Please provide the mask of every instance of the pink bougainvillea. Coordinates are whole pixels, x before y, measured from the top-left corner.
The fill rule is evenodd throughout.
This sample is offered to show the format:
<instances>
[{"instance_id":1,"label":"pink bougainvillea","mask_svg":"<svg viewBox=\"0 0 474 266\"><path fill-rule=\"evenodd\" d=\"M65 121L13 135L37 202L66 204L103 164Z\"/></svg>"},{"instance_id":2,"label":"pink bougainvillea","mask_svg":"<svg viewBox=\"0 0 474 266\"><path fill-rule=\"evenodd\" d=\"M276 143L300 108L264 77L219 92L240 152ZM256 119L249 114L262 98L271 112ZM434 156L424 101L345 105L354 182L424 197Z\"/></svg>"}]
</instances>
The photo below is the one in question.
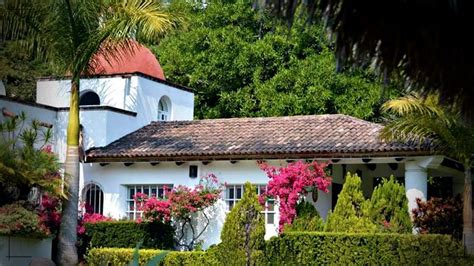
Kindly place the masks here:
<instances>
[{"instance_id":1,"label":"pink bougainvillea","mask_svg":"<svg viewBox=\"0 0 474 266\"><path fill-rule=\"evenodd\" d=\"M86 230L85 225L86 223L93 224L101 222L106 222L113 221L113 219L111 218L98 213L84 212L82 216L79 217L77 227L77 231L78 235L82 235L85 234ZM85 207L88 205L84 204L80 204Z\"/></svg>"},{"instance_id":2,"label":"pink bougainvillea","mask_svg":"<svg viewBox=\"0 0 474 266\"><path fill-rule=\"evenodd\" d=\"M279 200L279 208L280 214L279 227L280 233L283 229L285 224L291 224L296 215L296 205L301 196L306 194L311 191L315 187L320 190L327 193L331 184L331 177L327 176L324 170L327 164L319 164L315 161L310 163L306 163L300 161L292 163L285 167L279 167L271 166L263 162L259 162L260 168L264 171L270 179L267 190L261 197L261 203L264 202L266 197L274 198Z\"/></svg>"},{"instance_id":3,"label":"pink bougainvillea","mask_svg":"<svg viewBox=\"0 0 474 266\"><path fill-rule=\"evenodd\" d=\"M42 225L49 230L52 234L56 234L59 228L61 218L60 207L60 202L58 198L50 195L48 193L44 193L41 197L41 203L39 207L38 214Z\"/></svg>"}]
</instances>

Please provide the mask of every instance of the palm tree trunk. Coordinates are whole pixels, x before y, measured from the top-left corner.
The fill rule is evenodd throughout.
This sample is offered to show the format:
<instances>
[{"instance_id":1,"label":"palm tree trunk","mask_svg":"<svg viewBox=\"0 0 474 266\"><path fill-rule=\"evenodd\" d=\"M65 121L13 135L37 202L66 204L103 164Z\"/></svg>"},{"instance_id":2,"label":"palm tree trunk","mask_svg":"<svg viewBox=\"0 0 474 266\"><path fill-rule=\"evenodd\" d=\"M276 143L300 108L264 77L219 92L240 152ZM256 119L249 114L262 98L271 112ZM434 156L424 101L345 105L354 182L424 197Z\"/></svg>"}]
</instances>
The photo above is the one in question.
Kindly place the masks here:
<instances>
[{"instance_id":1,"label":"palm tree trunk","mask_svg":"<svg viewBox=\"0 0 474 266\"><path fill-rule=\"evenodd\" d=\"M68 198L63 204L61 222L58 239L58 250L57 263L60 265L78 265L78 258L76 245L77 241L78 198L79 190L79 101L79 77L73 77L71 85L71 92L69 116L67 131L67 151L65 165L65 172L64 179L66 183Z\"/></svg>"},{"instance_id":2,"label":"palm tree trunk","mask_svg":"<svg viewBox=\"0 0 474 266\"><path fill-rule=\"evenodd\" d=\"M463 204L463 240L464 246L466 253L470 254L474 254L474 236L472 220L472 190L471 169L471 165L470 160L466 160L464 165L465 169L464 189Z\"/></svg>"}]
</instances>

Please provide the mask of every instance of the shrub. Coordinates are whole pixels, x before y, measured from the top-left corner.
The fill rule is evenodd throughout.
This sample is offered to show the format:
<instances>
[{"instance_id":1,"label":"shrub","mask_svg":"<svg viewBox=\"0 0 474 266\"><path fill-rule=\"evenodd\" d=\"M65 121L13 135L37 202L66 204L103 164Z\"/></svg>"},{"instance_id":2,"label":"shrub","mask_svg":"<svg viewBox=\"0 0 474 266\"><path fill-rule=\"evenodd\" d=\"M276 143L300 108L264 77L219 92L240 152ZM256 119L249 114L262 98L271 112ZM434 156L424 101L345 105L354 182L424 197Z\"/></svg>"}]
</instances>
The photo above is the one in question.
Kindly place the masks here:
<instances>
[{"instance_id":1,"label":"shrub","mask_svg":"<svg viewBox=\"0 0 474 266\"><path fill-rule=\"evenodd\" d=\"M296 209L297 215L292 224L285 226L285 232L298 231L324 231L324 222L316 209L311 203L304 201L297 205Z\"/></svg>"},{"instance_id":2,"label":"shrub","mask_svg":"<svg viewBox=\"0 0 474 266\"><path fill-rule=\"evenodd\" d=\"M356 233L363 232L376 232L376 225L369 219L369 203L364 197L360 187L361 185L361 179L356 174L352 175L348 173L341 192L338 197L334 212L329 214L328 216L325 230L329 232L352 232Z\"/></svg>"},{"instance_id":3,"label":"shrub","mask_svg":"<svg viewBox=\"0 0 474 266\"><path fill-rule=\"evenodd\" d=\"M143 241L141 246L144 248L169 249L173 248L173 236L174 232L172 227L168 224L158 223L139 223L127 221L119 221L115 222L101 222L93 224L87 223L85 224L86 230L86 246L95 247L108 247L131 248L135 247L138 242Z\"/></svg>"},{"instance_id":4,"label":"shrub","mask_svg":"<svg viewBox=\"0 0 474 266\"><path fill-rule=\"evenodd\" d=\"M437 198L432 198L428 201L425 202L417 199L418 208L413 210L414 225L421 233L440 234L447 234L451 235L457 239L461 239L462 235L462 226L463 222L462 217L463 205L459 194L457 197L445 199Z\"/></svg>"},{"instance_id":5,"label":"shrub","mask_svg":"<svg viewBox=\"0 0 474 266\"><path fill-rule=\"evenodd\" d=\"M264 249L264 236L265 232L264 219L262 212L264 208L259 204L255 189L248 181L245 185L243 198L239 201L227 216L221 234L221 242L216 250L217 256L222 264L227 265L244 265L255 264L255 251Z\"/></svg>"},{"instance_id":6,"label":"shrub","mask_svg":"<svg viewBox=\"0 0 474 266\"><path fill-rule=\"evenodd\" d=\"M48 228L40 221L38 214L34 211L29 210L24 207L19 203L14 203L0 207L0 235L22 236L27 237L45 238L49 236L50 232Z\"/></svg>"},{"instance_id":7,"label":"shrub","mask_svg":"<svg viewBox=\"0 0 474 266\"><path fill-rule=\"evenodd\" d=\"M273 238L267 242L265 252L267 260L264 264L271 265L325 265L329 264L338 265L441 265L457 265L463 258L463 250L460 242L453 240L450 236L440 235L385 234L375 233L360 233L356 234L350 233L304 232L283 233L279 238Z\"/></svg>"},{"instance_id":8,"label":"shrub","mask_svg":"<svg viewBox=\"0 0 474 266\"><path fill-rule=\"evenodd\" d=\"M389 179L383 179L382 183L374 189L370 202L370 219L378 226L381 231L387 231L401 233L411 233L412 225L408 210L408 202L404 186L395 181L395 179L392 175Z\"/></svg>"},{"instance_id":9,"label":"shrub","mask_svg":"<svg viewBox=\"0 0 474 266\"><path fill-rule=\"evenodd\" d=\"M93 248L88 251L86 258L87 260L87 265L93 266L98 265L128 265L133 257L134 249L118 248ZM172 265L219 265L219 264L215 257L203 251L182 252L172 251L173 252L168 252L165 258L160 264L165 266ZM159 250L144 249L139 251L139 265L144 265L157 255L164 251Z\"/></svg>"}]
</instances>

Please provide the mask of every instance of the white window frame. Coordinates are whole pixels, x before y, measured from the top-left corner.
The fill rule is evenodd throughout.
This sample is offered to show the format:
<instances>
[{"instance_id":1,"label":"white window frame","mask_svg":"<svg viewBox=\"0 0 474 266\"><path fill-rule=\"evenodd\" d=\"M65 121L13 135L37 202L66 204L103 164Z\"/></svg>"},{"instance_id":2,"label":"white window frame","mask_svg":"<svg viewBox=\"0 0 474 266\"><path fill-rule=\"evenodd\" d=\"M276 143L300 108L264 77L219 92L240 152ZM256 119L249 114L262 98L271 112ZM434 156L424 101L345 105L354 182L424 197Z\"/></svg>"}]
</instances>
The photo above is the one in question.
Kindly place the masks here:
<instances>
[{"instance_id":1,"label":"white window frame","mask_svg":"<svg viewBox=\"0 0 474 266\"><path fill-rule=\"evenodd\" d=\"M131 220L135 220L138 218L142 217L142 211L137 210L137 205L133 197L137 193L142 193L146 194L150 197L154 195L153 190L157 192L159 198L163 198L166 193L164 189L165 185L169 189L173 189L173 184L137 184L135 185L125 185L127 191L126 204L126 215L127 219ZM133 190L133 195L132 192L132 188Z\"/></svg>"},{"instance_id":2,"label":"white window frame","mask_svg":"<svg viewBox=\"0 0 474 266\"><path fill-rule=\"evenodd\" d=\"M226 212L230 212L233 207L244 195L244 191L245 185L243 184L227 184L224 194L224 200L226 204ZM276 220L276 204L274 199L268 199L265 203L264 211L261 212L264 214L265 220L265 225L275 225L277 221ZM267 185L265 184L253 184L257 191L257 195L260 195L266 191ZM233 195L229 192L233 189ZM240 195L236 192L240 189Z\"/></svg>"},{"instance_id":3,"label":"white window frame","mask_svg":"<svg viewBox=\"0 0 474 266\"><path fill-rule=\"evenodd\" d=\"M158 107L158 121L169 121L171 117L171 104L169 100L166 96L164 96L159 100Z\"/></svg>"},{"instance_id":4,"label":"white window frame","mask_svg":"<svg viewBox=\"0 0 474 266\"><path fill-rule=\"evenodd\" d=\"M86 184L83 188L82 193L82 200L84 203L89 205L92 209L93 213L96 213L103 214L103 202L104 194L103 190L100 185L94 182L91 182ZM98 199L96 193L93 194L93 191L98 191ZM90 190L90 198L87 197L87 195ZM85 208L83 212L86 212Z\"/></svg>"}]
</instances>

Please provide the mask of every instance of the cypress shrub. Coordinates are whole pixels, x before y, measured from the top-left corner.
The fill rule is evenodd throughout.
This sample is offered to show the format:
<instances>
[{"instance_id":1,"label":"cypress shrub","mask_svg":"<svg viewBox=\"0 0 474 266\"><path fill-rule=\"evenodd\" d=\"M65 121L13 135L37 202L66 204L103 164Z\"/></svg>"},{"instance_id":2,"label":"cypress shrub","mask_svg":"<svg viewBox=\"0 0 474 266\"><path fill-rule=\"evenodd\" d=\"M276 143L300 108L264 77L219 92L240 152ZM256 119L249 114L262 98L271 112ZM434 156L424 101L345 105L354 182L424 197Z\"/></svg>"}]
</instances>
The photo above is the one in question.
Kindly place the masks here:
<instances>
[{"instance_id":1,"label":"cypress shrub","mask_svg":"<svg viewBox=\"0 0 474 266\"><path fill-rule=\"evenodd\" d=\"M254 265L259 259L258 257L260 253L256 251L263 249L265 244L264 237L265 233L264 218L262 212L263 208L259 203L255 188L248 182L245 185L243 198L239 201L227 216L221 234L221 242L214 251L221 264L228 265Z\"/></svg>"},{"instance_id":2,"label":"cypress shrub","mask_svg":"<svg viewBox=\"0 0 474 266\"><path fill-rule=\"evenodd\" d=\"M412 229L412 225L408 210L408 202L405 191L404 186L398 183L392 175L389 179L383 179L381 184L379 184L374 190L370 202L370 218L381 230L400 233L411 233Z\"/></svg>"},{"instance_id":3,"label":"cypress shrub","mask_svg":"<svg viewBox=\"0 0 474 266\"><path fill-rule=\"evenodd\" d=\"M319 214L314 205L308 202L304 201L297 204L296 210L296 217L291 225L286 225L284 230L285 232L300 231L324 231L324 223L323 219L319 215Z\"/></svg>"},{"instance_id":4,"label":"cypress shrub","mask_svg":"<svg viewBox=\"0 0 474 266\"><path fill-rule=\"evenodd\" d=\"M101 222L93 224L86 224L86 230L85 243L86 247L107 247L130 248L134 248L139 242L143 241L141 247L145 248L166 249L172 249L174 245L173 238L174 230L169 224L157 223L138 223L131 221L118 221L116 222Z\"/></svg>"},{"instance_id":5,"label":"cypress shrub","mask_svg":"<svg viewBox=\"0 0 474 266\"><path fill-rule=\"evenodd\" d=\"M338 200L335 207L334 212L329 214L326 223L325 230L329 232L351 232L355 233L372 232L377 231L377 227L369 218L369 202L364 197L361 188L361 178L356 174L352 175L348 173L341 192L338 197Z\"/></svg>"}]
</instances>

